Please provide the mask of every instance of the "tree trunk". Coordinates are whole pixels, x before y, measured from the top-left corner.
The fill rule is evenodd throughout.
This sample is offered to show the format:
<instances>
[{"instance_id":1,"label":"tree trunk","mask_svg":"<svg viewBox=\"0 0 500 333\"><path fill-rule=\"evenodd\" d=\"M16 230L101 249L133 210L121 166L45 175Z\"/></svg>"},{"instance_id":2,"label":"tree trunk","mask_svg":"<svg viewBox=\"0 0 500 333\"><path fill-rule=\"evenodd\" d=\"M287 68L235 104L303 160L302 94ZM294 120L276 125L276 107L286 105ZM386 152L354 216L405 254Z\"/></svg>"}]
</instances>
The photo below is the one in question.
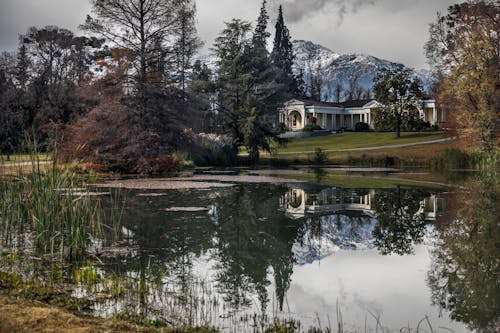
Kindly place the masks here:
<instances>
[{"instance_id":1,"label":"tree trunk","mask_svg":"<svg viewBox=\"0 0 500 333\"><path fill-rule=\"evenodd\" d=\"M251 147L249 151L249 164L254 164L258 163L260 156L258 147Z\"/></svg>"},{"instance_id":2,"label":"tree trunk","mask_svg":"<svg viewBox=\"0 0 500 333\"><path fill-rule=\"evenodd\" d=\"M397 116L396 137L399 138L400 138L401 134L401 114L398 113Z\"/></svg>"}]
</instances>

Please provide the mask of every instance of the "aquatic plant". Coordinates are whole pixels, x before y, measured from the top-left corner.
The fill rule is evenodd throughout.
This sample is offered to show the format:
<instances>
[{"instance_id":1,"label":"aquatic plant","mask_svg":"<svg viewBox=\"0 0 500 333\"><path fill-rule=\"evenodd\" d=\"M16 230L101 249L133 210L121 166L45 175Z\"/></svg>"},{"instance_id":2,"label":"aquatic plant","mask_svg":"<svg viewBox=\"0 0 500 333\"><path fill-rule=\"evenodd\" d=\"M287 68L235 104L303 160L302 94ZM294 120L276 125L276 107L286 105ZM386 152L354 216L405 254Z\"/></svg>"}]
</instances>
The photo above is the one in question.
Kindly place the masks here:
<instances>
[{"instance_id":1,"label":"aquatic plant","mask_svg":"<svg viewBox=\"0 0 500 333\"><path fill-rule=\"evenodd\" d=\"M30 152L30 170L26 171L20 167L14 176L3 176L0 186L0 229L3 240L9 246L19 247L22 235L33 234L35 248L43 253L58 254L63 257L72 259L83 255L90 244L102 234L104 211L100 200L89 189L88 184L95 181L94 177L90 174L83 175L78 173L70 165L62 165L56 162L50 164L42 163L38 149L33 145ZM114 212L111 217L116 219L119 215Z\"/></svg>"}]
</instances>

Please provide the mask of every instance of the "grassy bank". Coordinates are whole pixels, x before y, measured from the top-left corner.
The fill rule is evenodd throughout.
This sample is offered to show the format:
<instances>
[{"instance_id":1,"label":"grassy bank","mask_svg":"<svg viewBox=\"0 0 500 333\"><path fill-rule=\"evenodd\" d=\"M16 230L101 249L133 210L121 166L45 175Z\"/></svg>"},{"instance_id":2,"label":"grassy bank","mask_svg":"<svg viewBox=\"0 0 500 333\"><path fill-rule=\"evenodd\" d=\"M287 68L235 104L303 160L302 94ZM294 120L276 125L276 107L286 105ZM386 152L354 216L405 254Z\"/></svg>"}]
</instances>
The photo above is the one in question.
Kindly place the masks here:
<instances>
[{"instance_id":1,"label":"grassy bank","mask_svg":"<svg viewBox=\"0 0 500 333\"><path fill-rule=\"evenodd\" d=\"M285 147L274 147L277 149L272 154L262 153L261 158L261 164L277 167L281 166L307 164L322 164L345 165L372 167L395 167L416 166L429 167L429 161L435 154L456 146L456 141L449 141L430 144L418 144L423 142L437 140L445 138L444 132L402 133L401 139L396 138L394 133L382 133L378 132L356 133L350 133L332 134L328 136L290 140ZM413 146L395 148L390 146L400 144L417 144ZM323 155L318 159L316 152L320 148ZM388 148L374 149L369 148L389 146ZM241 152L241 157L245 159L245 152ZM337 151L353 149L355 151Z\"/></svg>"},{"instance_id":2,"label":"grassy bank","mask_svg":"<svg viewBox=\"0 0 500 333\"><path fill-rule=\"evenodd\" d=\"M344 152L323 152L325 156L325 161L321 164L347 165L373 167L391 167L395 166L400 167L412 166L423 167L430 167L430 162L433 157L442 152L456 147L457 142L443 142L430 145L420 145L401 148L391 148L376 150L367 150ZM298 154L270 155L263 155L261 161L262 165L279 166L309 164L314 164L316 157L314 153L302 153Z\"/></svg>"},{"instance_id":3,"label":"grassy bank","mask_svg":"<svg viewBox=\"0 0 500 333\"><path fill-rule=\"evenodd\" d=\"M444 132L402 132L400 138L396 138L395 133L389 132L347 132L339 134L333 134L326 136L310 138L295 139L290 141L285 147L277 147L277 154L283 153L312 151L316 148L320 148L324 150L351 149L402 144L407 144L435 140L444 138Z\"/></svg>"},{"instance_id":4,"label":"grassy bank","mask_svg":"<svg viewBox=\"0 0 500 333\"><path fill-rule=\"evenodd\" d=\"M0 332L84 332L88 333L95 332L113 332L118 333L133 332L154 333L158 332L169 333L217 333L215 329L194 327L186 328L170 328L147 321L137 322L131 318L99 318L88 315L91 302L83 298L76 298L71 296L71 290L46 285L39 282L23 279L19 275L0 272Z\"/></svg>"}]
</instances>

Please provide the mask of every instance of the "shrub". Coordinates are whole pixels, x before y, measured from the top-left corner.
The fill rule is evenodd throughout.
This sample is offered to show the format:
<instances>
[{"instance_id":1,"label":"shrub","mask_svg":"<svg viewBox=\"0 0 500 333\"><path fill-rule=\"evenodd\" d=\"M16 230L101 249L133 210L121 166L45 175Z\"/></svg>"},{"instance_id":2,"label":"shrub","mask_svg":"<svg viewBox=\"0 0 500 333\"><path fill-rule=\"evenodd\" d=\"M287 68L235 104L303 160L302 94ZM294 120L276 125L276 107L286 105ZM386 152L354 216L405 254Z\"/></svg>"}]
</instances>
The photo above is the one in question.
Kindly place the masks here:
<instances>
[{"instance_id":1,"label":"shrub","mask_svg":"<svg viewBox=\"0 0 500 333\"><path fill-rule=\"evenodd\" d=\"M189 158L189 154L187 152L183 151L177 151L172 154L173 159L176 160L181 168L193 168L194 166L194 162Z\"/></svg>"},{"instance_id":2,"label":"shrub","mask_svg":"<svg viewBox=\"0 0 500 333\"><path fill-rule=\"evenodd\" d=\"M311 162L316 165L325 164L327 160L327 156L325 152L320 148L316 148L314 152L313 158L312 158Z\"/></svg>"},{"instance_id":3,"label":"shrub","mask_svg":"<svg viewBox=\"0 0 500 333\"><path fill-rule=\"evenodd\" d=\"M234 140L228 136L222 135L201 133L196 136L195 141L195 146L192 153L192 159L196 165L203 166L229 166L237 163L237 151Z\"/></svg>"},{"instance_id":4,"label":"shrub","mask_svg":"<svg viewBox=\"0 0 500 333\"><path fill-rule=\"evenodd\" d=\"M151 174L152 173L158 173L169 172L180 171L181 167L179 160L178 160L172 156L163 155L156 158L149 168Z\"/></svg>"},{"instance_id":5,"label":"shrub","mask_svg":"<svg viewBox=\"0 0 500 333\"><path fill-rule=\"evenodd\" d=\"M367 123L361 122L359 122L355 124L355 131L360 132L369 131L370 129L369 125Z\"/></svg>"},{"instance_id":6,"label":"shrub","mask_svg":"<svg viewBox=\"0 0 500 333\"><path fill-rule=\"evenodd\" d=\"M304 132L311 132L316 130L320 130L323 129L319 126L314 124L308 124L307 126L306 124L302 130Z\"/></svg>"},{"instance_id":7,"label":"shrub","mask_svg":"<svg viewBox=\"0 0 500 333\"><path fill-rule=\"evenodd\" d=\"M432 171L441 171L455 169L466 169L474 167L476 158L466 152L459 149L454 148L443 151L439 154L431 159L430 163Z\"/></svg>"}]
</instances>

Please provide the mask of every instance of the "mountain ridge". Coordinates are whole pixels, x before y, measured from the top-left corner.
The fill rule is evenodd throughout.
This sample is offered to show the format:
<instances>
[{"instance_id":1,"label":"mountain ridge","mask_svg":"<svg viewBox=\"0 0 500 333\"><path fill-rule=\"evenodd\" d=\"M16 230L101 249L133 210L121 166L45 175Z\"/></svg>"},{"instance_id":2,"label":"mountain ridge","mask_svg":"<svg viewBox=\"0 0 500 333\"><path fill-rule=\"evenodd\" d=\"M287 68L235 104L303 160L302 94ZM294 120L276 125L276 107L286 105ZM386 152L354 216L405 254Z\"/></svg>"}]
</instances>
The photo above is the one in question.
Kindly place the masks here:
<instances>
[{"instance_id":1,"label":"mountain ridge","mask_svg":"<svg viewBox=\"0 0 500 333\"><path fill-rule=\"evenodd\" d=\"M302 71L306 85L310 82L312 75L318 72L323 80L322 92L321 93L322 100L329 102L340 102L350 99L355 99L372 98L373 94L371 93L374 83L374 79L378 71L383 69L400 70L407 67L403 64L382 59L369 55L360 53L352 54L339 54L324 46L305 40L294 40L292 43L295 57L293 70L296 75ZM429 92L431 84L431 77L430 72L424 69L418 70L410 68L415 76L420 78L423 85L424 91Z\"/></svg>"}]
</instances>

